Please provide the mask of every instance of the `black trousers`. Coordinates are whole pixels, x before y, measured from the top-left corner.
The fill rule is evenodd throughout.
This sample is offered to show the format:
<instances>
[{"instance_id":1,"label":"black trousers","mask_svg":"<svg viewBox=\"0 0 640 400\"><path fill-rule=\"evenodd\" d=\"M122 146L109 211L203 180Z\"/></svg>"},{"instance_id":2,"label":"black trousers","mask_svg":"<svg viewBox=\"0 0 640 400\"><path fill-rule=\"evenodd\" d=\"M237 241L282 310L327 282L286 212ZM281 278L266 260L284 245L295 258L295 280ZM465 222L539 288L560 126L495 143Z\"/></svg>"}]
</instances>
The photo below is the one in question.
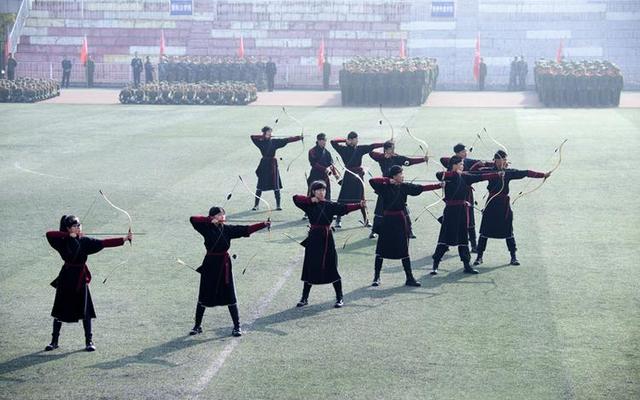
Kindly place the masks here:
<instances>
[{"instance_id":1,"label":"black trousers","mask_svg":"<svg viewBox=\"0 0 640 400\"><path fill-rule=\"evenodd\" d=\"M228 306L229 311L235 328L239 328L240 326L239 315L239 311L236 303ZM204 314L206 308L199 303L196 305L195 322L195 326L201 326Z\"/></svg>"},{"instance_id":2,"label":"black trousers","mask_svg":"<svg viewBox=\"0 0 640 400\"><path fill-rule=\"evenodd\" d=\"M462 262L466 264L470 263L470 251L468 245L462 245L458 246L458 250L459 256ZM432 257L435 263L439 263L447 250L449 246L442 244L438 244Z\"/></svg>"},{"instance_id":3,"label":"black trousers","mask_svg":"<svg viewBox=\"0 0 640 400\"><path fill-rule=\"evenodd\" d=\"M478 250L478 257L482 257L483 254L486 249L488 238L482 235L481 234L478 243L477 252ZM507 247L510 253L513 255L515 254L517 250L515 238L513 236L505 239Z\"/></svg>"},{"instance_id":4,"label":"black trousers","mask_svg":"<svg viewBox=\"0 0 640 400\"><path fill-rule=\"evenodd\" d=\"M62 83L61 86L64 87L69 87L70 73L70 71L63 71Z\"/></svg>"},{"instance_id":5,"label":"black trousers","mask_svg":"<svg viewBox=\"0 0 640 400\"><path fill-rule=\"evenodd\" d=\"M343 298L343 294L341 280L339 280L332 283L335 291L336 297L337 300L341 300ZM305 282L304 282L302 295L302 299L307 301L311 290L312 284Z\"/></svg>"}]
</instances>

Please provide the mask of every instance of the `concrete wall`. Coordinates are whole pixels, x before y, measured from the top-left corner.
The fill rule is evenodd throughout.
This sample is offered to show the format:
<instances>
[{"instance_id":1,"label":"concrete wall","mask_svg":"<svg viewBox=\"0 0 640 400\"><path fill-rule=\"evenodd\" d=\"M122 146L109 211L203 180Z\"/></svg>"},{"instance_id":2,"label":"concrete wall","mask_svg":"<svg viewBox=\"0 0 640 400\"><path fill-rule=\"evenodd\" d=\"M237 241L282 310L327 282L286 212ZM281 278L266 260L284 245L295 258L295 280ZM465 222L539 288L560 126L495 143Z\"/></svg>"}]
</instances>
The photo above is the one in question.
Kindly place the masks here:
<instances>
[{"instance_id":1,"label":"concrete wall","mask_svg":"<svg viewBox=\"0 0 640 400\"><path fill-rule=\"evenodd\" d=\"M193 0L193 16L171 16L168 0L33 0L33 9L22 37L17 56L25 69L32 63L35 69L50 70L36 65L49 62L58 64L63 54L77 54L83 37L87 35L90 49L98 63L121 64L118 79L127 79L126 64L134 51L155 56L159 53L160 30L164 30L168 54L213 55L234 55L242 35L246 55L272 56L279 66L278 85L288 87L321 85L321 75L315 66L320 42L324 38L327 56L335 66L333 80L337 81L338 64L357 55L378 56L398 55L401 41L405 38L409 56L429 56L438 58L441 72L438 89L460 89L473 88L472 66L477 34L480 38L481 53L488 65L487 88L503 88L507 85L510 59L515 55L524 55L530 66L529 81L533 81L531 69L535 60L540 57L553 58L562 39L566 57L572 59L610 59L622 68L627 88L640 88L640 0L457 0L453 16L432 16L432 2L403 0L293 0L275 1L253 0Z\"/></svg>"}]
</instances>

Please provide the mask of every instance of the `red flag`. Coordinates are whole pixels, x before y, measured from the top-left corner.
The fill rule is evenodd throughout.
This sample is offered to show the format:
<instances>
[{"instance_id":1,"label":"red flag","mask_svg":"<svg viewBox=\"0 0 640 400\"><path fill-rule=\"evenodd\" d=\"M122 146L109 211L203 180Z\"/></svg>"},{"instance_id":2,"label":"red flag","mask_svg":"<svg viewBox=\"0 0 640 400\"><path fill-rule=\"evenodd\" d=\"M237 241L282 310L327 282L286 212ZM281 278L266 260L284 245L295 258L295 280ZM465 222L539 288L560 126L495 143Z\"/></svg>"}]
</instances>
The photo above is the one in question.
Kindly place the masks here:
<instances>
[{"instance_id":1,"label":"red flag","mask_svg":"<svg viewBox=\"0 0 640 400\"><path fill-rule=\"evenodd\" d=\"M481 57L480 52L480 48L479 33L476 40L475 52L474 56L473 73L474 78L477 82L479 80L480 66L480 59Z\"/></svg>"},{"instance_id":2,"label":"red flag","mask_svg":"<svg viewBox=\"0 0 640 400\"><path fill-rule=\"evenodd\" d=\"M243 38L241 35L238 51L238 57L240 58L244 58L245 53L244 46Z\"/></svg>"},{"instance_id":3,"label":"red flag","mask_svg":"<svg viewBox=\"0 0 640 400\"><path fill-rule=\"evenodd\" d=\"M556 60L559 64L561 62L564 57L563 54L563 40L561 39L559 46L557 50L556 56Z\"/></svg>"},{"instance_id":4,"label":"red flag","mask_svg":"<svg viewBox=\"0 0 640 400\"><path fill-rule=\"evenodd\" d=\"M88 58L88 44L86 35L85 34L83 41L80 54L80 62L83 64L85 64Z\"/></svg>"},{"instance_id":5,"label":"red flag","mask_svg":"<svg viewBox=\"0 0 640 400\"><path fill-rule=\"evenodd\" d=\"M162 30L161 29L160 47L160 52L159 50L160 56L160 57L164 56L165 52L165 46L166 46L165 42L164 31Z\"/></svg>"},{"instance_id":6,"label":"red flag","mask_svg":"<svg viewBox=\"0 0 640 400\"><path fill-rule=\"evenodd\" d=\"M401 39L400 48L400 58L406 58L406 52L405 43L404 39Z\"/></svg>"},{"instance_id":7,"label":"red flag","mask_svg":"<svg viewBox=\"0 0 640 400\"><path fill-rule=\"evenodd\" d=\"M325 61L325 46L324 39L322 38L318 52L317 61L317 65L320 70L322 68Z\"/></svg>"}]
</instances>

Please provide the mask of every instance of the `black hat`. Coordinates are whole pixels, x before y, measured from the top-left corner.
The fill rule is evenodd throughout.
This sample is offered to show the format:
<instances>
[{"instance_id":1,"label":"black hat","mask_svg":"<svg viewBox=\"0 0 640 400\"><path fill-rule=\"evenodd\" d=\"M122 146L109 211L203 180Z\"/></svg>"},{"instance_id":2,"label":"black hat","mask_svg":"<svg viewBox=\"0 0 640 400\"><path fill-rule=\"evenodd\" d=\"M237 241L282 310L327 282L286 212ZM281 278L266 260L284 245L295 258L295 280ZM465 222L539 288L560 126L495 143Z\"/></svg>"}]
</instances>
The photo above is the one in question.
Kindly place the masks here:
<instances>
[{"instance_id":1,"label":"black hat","mask_svg":"<svg viewBox=\"0 0 640 400\"><path fill-rule=\"evenodd\" d=\"M316 140L320 141L321 140L326 140L326 134L324 133L319 133L318 135L317 133Z\"/></svg>"},{"instance_id":2,"label":"black hat","mask_svg":"<svg viewBox=\"0 0 640 400\"><path fill-rule=\"evenodd\" d=\"M327 187L327 186L325 182L321 180L318 180L311 183L310 189L312 193L317 190L320 189L324 188L325 190Z\"/></svg>"},{"instance_id":3,"label":"black hat","mask_svg":"<svg viewBox=\"0 0 640 400\"><path fill-rule=\"evenodd\" d=\"M460 143L457 143L453 148L454 153L458 153L462 151L466 148L464 144Z\"/></svg>"},{"instance_id":4,"label":"black hat","mask_svg":"<svg viewBox=\"0 0 640 400\"><path fill-rule=\"evenodd\" d=\"M403 168L401 166L397 165L393 165L389 170L388 175L388 177L392 178L393 177L402 172L403 172Z\"/></svg>"},{"instance_id":5,"label":"black hat","mask_svg":"<svg viewBox=\"0 0 640 400\"><path fill-rule=\"evenodd\" d=\"M457 156L453 156L449 159L448 168L450 170L451 170L453 166L453 165L461 163L463 160L461 157Z\"/></svg>"},{"instance_id":6,"label":"black hat","mask_svg":"<svg viewBox=\"0 0 640 400\"><path fill-rule=\"evenodd\" d=\"M358 137L358 134L354 131L352 131L348 133L347 138L349 139L353 139Z\"/></svg>"},{"instance_id":7,"label":"black hat","mask_svg":"<svg viewBox=\"0 0 640 400\"><path fill-rule=\"evenodd\" d=\"M506 152L502 150L498 150L494 155L494 160L501 160L507 158L507 154Z\"/></svg>"},{"instance_id":8,"label":"black hat","mask_svg":"<svg viewBox=\"0 0 640 400\"><path fill-rule=\"evenodd\" d=\"M272 130L272 128L268 126L264 126L261 131L264 134L266 134L267 131Z\"/></svg>"},{"instance_id":9,"label":"black hat","mask_svg":"<svg viewBox=\"0 0 640 400\"><path fill-rule=\"evenodd\" d=\"M384 141L383 149L386 150L394 147L395 145L393 141L386 141L385 143Z\"/></svg>"},{"instance_id":10,"label":"black hat","mask_svg":"<svg viewBox=\"0 0 640 400\"><path fill-rule=\"evenodd\" d=\"M211 207L209 211L209 216L212 217L222 212L223 213L225 213L225 211L222 207L214 206L215 207Z\"/></svg>"}]
</instances>

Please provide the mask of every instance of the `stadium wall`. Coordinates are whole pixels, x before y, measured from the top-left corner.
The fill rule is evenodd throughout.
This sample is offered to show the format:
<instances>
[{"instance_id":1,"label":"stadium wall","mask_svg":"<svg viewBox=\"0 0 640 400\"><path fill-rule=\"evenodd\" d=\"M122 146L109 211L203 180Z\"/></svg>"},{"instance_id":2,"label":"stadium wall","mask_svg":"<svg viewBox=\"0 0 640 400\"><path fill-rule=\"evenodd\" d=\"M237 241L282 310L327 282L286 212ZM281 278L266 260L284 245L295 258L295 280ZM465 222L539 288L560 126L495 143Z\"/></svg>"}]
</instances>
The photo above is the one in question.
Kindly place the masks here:
<instances>
[{"instance_id":1,"label":"stadium wall","mask_svg":"<svg viewBox=\"0 0 640 400\"><path fill-rule=\"evenodd\" d=\"M242 36L246 56L272 57L278 65L277 86L289 88L316 88L322 85L322 75L316 66L321 39L325 42L326 54L333 67L331 83L337 85L338 71L342 62L356 56L397 56L403 39L409 56L437 57L440 67L439 89L471 89L475 87L472 70L476 39L479 35L480 52L488 66L487 89L504 89L508 82L510 60L516 55L523 55L529 64L529 84L533 81L532 67L535 60L541 57L554 59L561 42L568 59L608 59L617 64L625 75L625 89L640 89L640 0L475 0L439 1L375 0L289 0L279 1L245 0L27 0L30 10L18 46L19 75L60 77L60 61L65 53L78 61L80 46L85 35L97 63L96 83L122 84L130 79L129 62L132 54L158 56L161 31L164 31L168 55L194 55L231 56L236 54ZM83 69L79 65L74 68L72 80L82 80ZM190 11L192 15L174 15Z\"/></svg>"}]
</instances>

